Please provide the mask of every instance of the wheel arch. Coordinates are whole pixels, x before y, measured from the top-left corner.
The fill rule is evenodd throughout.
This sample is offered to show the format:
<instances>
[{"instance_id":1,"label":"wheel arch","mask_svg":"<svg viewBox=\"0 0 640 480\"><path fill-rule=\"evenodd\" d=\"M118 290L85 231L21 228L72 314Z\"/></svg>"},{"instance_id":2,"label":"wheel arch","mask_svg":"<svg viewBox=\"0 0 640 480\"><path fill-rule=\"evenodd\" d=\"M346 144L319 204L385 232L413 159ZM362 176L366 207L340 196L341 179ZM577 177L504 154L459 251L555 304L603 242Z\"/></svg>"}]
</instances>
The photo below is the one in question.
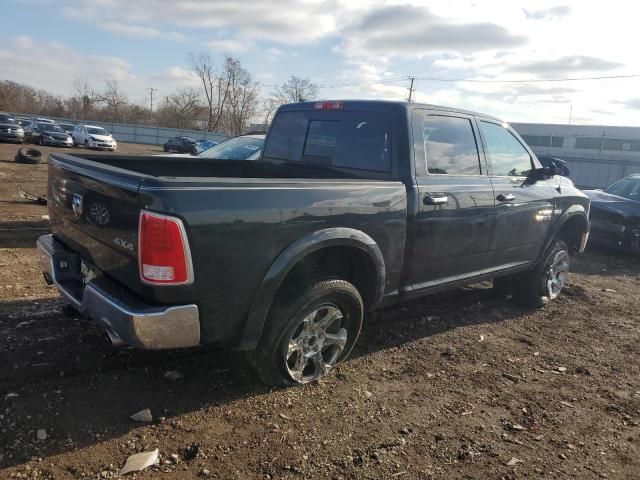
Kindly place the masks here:
<instances>
[{"instance_id":1,"label":"wheel arch","mask_svg":"<svg viewBox=\"0 0 640 480\"><path fill-rule=\"evenodd\" d=\"M265 275L252 301L242 334L237 347L241 350L252 350L258 344L268 315L278 292L285 282L298 272L305 272L307 267L312 268L321 259L330 259L329 273L337 273L346 266L339 259L348 259L351 265L356 265L356 276L348 279L360 290L365 302L365 308L369 311L374 310L379 304L383 296L386 276L384 259L376 242L367 234L359 230L349 228L335 227L313 232L292 243L274 261Z\"/></svg>"},{"instance_id":2,"label":"wheel arch","mask_svg":"<svg viewBox=\"0 0 640 480\"><path fill-rule=\"evenodd\" d=\"M547 239L541 253L542 256L553 240L557 238L563 239L569 248L570 252L583 251L586 241L584 235L589 234L590 225L587 212L579 205L574 205L565 211L562 215L556 222Z\"/></svg>"}]
</instances>

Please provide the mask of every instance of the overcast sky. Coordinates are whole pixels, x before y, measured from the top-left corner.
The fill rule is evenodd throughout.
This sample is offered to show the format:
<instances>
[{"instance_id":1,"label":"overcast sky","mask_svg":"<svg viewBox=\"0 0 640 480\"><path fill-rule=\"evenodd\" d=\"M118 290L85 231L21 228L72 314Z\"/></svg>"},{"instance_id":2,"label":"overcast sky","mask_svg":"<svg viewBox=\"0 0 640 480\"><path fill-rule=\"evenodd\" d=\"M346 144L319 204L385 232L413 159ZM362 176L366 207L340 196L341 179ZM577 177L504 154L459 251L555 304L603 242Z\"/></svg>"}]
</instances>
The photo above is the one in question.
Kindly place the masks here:
<instances>
[{"instance_id":1,"label":"overcast sky","mask_svg":"<svg viewBox=\"0 0 640 480\"><path fill-rule=\"evenodd\" d=\"M492 114L513 122L524 121L566 123L573 105L573 123L625 125L640 125L640 78L564 82L516 83L447 82L424 79L528 80L640 74L639 39L640 3L618 0L606 1L482 1L449 0L445 2L360 0L253 1L245 0L0 0L0 78L19 81L60 94L71 94L75 78L86 77L97 90L108 80L116 79L134 101L148 102L147 87L158 88L157 96L169 95L177 86L196 83L186 62L189 52L210 51L220 64L225 54L236 56L261 84L264 96L291 75L307 77L320 86L320 98L379 98L399 100L407 98L408 76L424 77L415 80L416 101L466 108Z\"/></svg>"}]
</instances>

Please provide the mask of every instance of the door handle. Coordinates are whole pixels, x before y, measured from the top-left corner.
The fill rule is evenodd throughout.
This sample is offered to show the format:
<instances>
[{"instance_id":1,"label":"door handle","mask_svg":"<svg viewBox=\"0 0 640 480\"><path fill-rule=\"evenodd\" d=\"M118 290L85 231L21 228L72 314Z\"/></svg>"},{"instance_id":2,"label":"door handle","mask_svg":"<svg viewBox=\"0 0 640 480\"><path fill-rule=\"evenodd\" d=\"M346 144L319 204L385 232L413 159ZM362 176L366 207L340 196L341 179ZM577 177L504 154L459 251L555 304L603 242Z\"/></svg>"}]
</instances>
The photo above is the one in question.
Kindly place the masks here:
<instances>
[{"instance_id":1,"label":"door handle","mask_svg":"<svg viewBox=\"0 0 640 480\"><path fill-rule=\"evenodd\" d=\"M448 196L440 194L436 194L434 195L426 194L423 199L423 203L426 205L435 205L444 204L448 203Z\"/></svg>"},{"instance_id":2,"label":"door handle","mask_svg":"<svg viewBox=\"0 0 640 480\"><path fill-rule=\"evenodd\" d=\"M511 194L499 194L496 198L498 201L503 202L507 202L515 200L515 195Z\"/></svg>"}]
</instances>

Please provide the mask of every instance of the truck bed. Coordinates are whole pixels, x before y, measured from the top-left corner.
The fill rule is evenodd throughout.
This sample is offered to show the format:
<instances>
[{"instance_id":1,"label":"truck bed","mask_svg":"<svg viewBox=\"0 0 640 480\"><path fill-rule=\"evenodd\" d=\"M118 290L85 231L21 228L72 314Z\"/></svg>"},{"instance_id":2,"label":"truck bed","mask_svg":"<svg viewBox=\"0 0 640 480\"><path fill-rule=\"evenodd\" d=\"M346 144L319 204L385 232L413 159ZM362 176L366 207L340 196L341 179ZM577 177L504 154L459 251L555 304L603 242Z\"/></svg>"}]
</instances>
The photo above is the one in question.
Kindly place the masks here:
<instances>
[{"instance_id":1,"label":"truck bed","mask_svg":"<svg viewBox=\"0 0 640 480\"><path fill-rule=\"evenodd\" d=\"M202 315L202 339L205 343L235 337L241 330L253 297L269 268L283 251L295 242L326 228L356 228L371 237L382 250L386 269L388 292L397 289L402 264L406 230L407 194L403 182L359 178L336 169L273 163L187 159L179 157L148 157L52 154L49 159L49 208L54 236L100 272L121 284L147 304L156 305L196 303ZM194 284L168 287L146 285L141 282L138 270L138 218L142 209L178 217L184 223L194 261Z\"/></svg>"},{"instance_id":2,"label":"truck bed","mask_svg":"<svg viewBox=\"0 0 640 480\"><path fill-rule=\"evenodd\" d=\"M352 172L347 172L332 168L325 168L303 164L297 165L292 162L281 163L254 161L230 160L218 160L209 158L158 156L104 155L92 154L82 155L52 154L53 158L62 158L66 161L87 162L95 163L151 177L166 177L170 178L181 177L191 178L204 177L241 178L359 178Z\"/></svg>"}]
</instances>

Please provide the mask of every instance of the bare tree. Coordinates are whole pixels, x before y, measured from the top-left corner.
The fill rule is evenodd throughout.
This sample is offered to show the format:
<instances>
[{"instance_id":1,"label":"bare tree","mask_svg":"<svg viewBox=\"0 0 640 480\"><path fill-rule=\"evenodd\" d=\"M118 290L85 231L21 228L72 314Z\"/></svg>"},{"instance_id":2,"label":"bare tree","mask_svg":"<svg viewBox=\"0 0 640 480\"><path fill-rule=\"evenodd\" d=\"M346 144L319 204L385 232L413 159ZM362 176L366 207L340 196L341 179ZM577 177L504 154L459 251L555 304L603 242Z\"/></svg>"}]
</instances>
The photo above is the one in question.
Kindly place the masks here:
<instances>
[{"instance_id":1,"label":"bare tree","mask_svg":"<svg viewBox=\"0 0 640 480\"><path fill-rule=\"evenodd\" d=\"M283 101L283 103L293 103L305 101L313 99L319 94L319 87L307 78L303 78L292 76L289 80L278 87L272 96L273 96Z\"/></svg>"},{"instance_id":2,"label":"bare tree","mask_svg":"<svg viewBox=\"0 0 640 480\"><path fill-rule=\"evenodd\" d=\"M97 95L97 100L104 105L104 112L109 121L115 121L117 122L121 120L123 110L129 103L127 95L121 90L117 80L110 80L105 82L105 89L102 93Z\"/></svg>"},{"instance_id":3,"label":"bare tree","mask_svg":"<svg viewBox=\"0 0 640 480\"><path fill-rule=\"evenodd\" d=\"M278 87L273 91L268 99L263 103L264 121L266 126L269 122L271 117L278 107L283 104L290 103L295 103L310 100L316 98L319 93L319 87L307 78L303 78L291 76L289 80Z\"/></svg>"},{"instance_id":4,"label":"bare tree","mask_svg":"<svg viewBox=\"0 0 640 480\"><path fill-rule=\"evenodd\" d=\"M244 131L251 118L255 115L258 106L259 88L252 75L245 69L241 65L240 61L231 57L227 57L225 61L225 67L224 76L229 79L228 107L227 109L228 129L231 134L238 135Z\"/></svg>"},{"instance_id":5,"label":"bare tree","mask_svg":"<svg viewBox=\"0 0 640 480\"><path fill-rule=\"evenodd\" d=\"M95 104L97 100L96 95L93 89L86 78L82 77L79 77L74 80L73 85L74 94L65 101L67 108L72 114L74 118L78 118L87 119L91 117L95 109Z\"/></svg>"},{"instance_id":6,"label":"bare tree","mask_svg":"<svg viewBox=\"0 0 640 480\"><path fill-rule=\"evenodd\" d=\"M159 110L159 115L165 125L177 128L187 128L192 126L193 120L202 107L200 100L200 94L195 88L183 87L167 97L165 103Z\"/></svg>"},{"instance_id":7,"label":"bare tree","mask_svg":"<svg viewBox=\"0 0 640 480\"><path fill-rule=\"evenodd\" d=\"M198 77L202 84L205 95L207 110L208 108L207 130L212 131L217 130L224 112L226 102L228 98L230 78L224 72L221 74L216 70L214 62L209 53L205 52L197 54L190 54L189 59L192 72Z\"/></svg>"}]
</instances>

